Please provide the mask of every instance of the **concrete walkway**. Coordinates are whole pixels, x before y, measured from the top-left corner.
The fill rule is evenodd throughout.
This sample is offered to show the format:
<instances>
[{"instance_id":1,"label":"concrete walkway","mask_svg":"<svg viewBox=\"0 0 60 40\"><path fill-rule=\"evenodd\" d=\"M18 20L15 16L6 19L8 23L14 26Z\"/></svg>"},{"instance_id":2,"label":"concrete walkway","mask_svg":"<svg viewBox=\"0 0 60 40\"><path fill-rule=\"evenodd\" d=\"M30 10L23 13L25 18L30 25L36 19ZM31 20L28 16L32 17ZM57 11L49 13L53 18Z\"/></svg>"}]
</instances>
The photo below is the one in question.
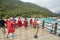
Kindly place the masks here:
<instances>
[{"instance_id":1,"label":"concrete walkway","mask_svg":"<svg viewBox=\"0 0 60 40\"><path fill-rule=\"evenodd\" d=\"M48 31L44 30L41 29L43 28L39 28L38 37L39 38L35 39L34 36L36 32L37 29L33 29L32 27L29 27L26 29L23 27L16 29L15 33L15 37L13 37L5 38L5 35L7 34L3 34L0 29L0 40L60 40L60 37L49 33Z\"/></svg>"}]
</instances>

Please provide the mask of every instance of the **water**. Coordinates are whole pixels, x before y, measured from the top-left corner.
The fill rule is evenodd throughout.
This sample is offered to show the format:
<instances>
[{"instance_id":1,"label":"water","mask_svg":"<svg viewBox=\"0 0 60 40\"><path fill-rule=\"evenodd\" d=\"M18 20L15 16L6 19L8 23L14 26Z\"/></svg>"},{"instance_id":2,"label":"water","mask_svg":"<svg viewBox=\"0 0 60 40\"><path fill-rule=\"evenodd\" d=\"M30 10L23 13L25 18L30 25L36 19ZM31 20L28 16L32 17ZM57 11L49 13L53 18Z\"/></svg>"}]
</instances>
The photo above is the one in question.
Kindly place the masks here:
<instances>
[{"instance_id":1,"label":"water","mask_svg":"<svg viewBox=\"0 0 60 40\"><path fill-rule=\"evenodd\" d=\"M57 33L60 33L60 30L58 30L58 29L60 29L60 22L55 20L55 19L50 19L50 18L37 18L41 23L40 25L42 26L42 22L44 20L45 21L45 26L49 25L48 26L51 26L51 27L47 27L46 30L50 31L49 30L52 30L52 24L55 24L57 22L59 26L57 27ZM29 22L30 18L27 18L27 19ZM52 24L48 24L48 23L52 23ZM46 22L48 22L47 24ZM48 30L48 29L50 29ZM55 30L53 29L53 30Z\"/></svg>"},{"instance_id":2,"label":"water","mask_svg":"<svg viewBox=\"0 0 60 40\"><path fill-rule=\"evenodd\" d=\"M58 23L58 27L57 27L57 33L60 33L60 30L58 30L58 29L60 29L60 21L56 21L55 19L49 19L49 18L39 18L40 21L44 20L46 22L52 23L52 24L49 24L49 26L51 26L51 27L48 27L48 29L52 30L52 24L55 24L57 22ZM45 23L45 27L48 23ZM54 29L53 30L54 30Z\"/></svg>"}]
</instances>

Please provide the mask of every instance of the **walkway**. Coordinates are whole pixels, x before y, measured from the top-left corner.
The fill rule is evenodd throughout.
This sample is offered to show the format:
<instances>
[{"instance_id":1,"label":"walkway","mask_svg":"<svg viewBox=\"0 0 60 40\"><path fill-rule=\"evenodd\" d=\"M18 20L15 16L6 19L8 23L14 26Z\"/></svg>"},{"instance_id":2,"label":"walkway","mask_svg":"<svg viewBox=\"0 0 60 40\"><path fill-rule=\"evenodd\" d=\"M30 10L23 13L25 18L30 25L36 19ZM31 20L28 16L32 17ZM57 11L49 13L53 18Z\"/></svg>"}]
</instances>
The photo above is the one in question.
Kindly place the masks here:
<instances>
[{"instance_id":1,"label":"walkway","mask_svg":"<svg viewBox=\"0 0 60 40\"><path fill-rule=\"evenodd\" d=\"M47 30L42 30L42 28L39 28L38 37L37 39L34 38L34 37L36 30L36 29L31 28L33 27L28 27L27 31L24 27L20 28L16 29L15 36L16 37L11 38L13 37L5 38L5 34L2 33L0 29L0 40L56 40L60 40L60 37L49 33Z\"/></svg>"}]
</instances>

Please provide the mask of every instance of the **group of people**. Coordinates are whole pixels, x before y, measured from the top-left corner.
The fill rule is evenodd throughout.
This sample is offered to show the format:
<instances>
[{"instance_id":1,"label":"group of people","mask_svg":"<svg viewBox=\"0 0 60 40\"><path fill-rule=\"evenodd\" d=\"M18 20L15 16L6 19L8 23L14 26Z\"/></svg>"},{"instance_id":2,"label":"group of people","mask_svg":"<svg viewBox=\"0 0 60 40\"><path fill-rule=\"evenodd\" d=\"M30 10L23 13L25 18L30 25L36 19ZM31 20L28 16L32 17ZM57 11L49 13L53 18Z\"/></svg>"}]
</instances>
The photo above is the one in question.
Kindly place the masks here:
<instances>
[{"instance_id":1,"label":"group of people","mask_svg":"<svg viewBox=\"0 0 60 40\"><path fill-rule=\"evenodd\" d=\"M5 24L6 24L7 32L8 32L7 37L8 39L8 36L11 32L13 35L15 31L15 27L17 23L17 28L19 28L23 26L24 26L26 30L28 26L28 21L26 17L23 22L23 24L21 18L19 17L18 21L17 22L16 24L16 19L14 18L7 19L5 20L2 18L0 18L0 26L4 32L5 33L6 32L5 28ZM37 26L37 21L35 17L34 22L31 18L30 21L30 25L33 25L33 28L36 28Z\"/></svg>"}]
</instances>

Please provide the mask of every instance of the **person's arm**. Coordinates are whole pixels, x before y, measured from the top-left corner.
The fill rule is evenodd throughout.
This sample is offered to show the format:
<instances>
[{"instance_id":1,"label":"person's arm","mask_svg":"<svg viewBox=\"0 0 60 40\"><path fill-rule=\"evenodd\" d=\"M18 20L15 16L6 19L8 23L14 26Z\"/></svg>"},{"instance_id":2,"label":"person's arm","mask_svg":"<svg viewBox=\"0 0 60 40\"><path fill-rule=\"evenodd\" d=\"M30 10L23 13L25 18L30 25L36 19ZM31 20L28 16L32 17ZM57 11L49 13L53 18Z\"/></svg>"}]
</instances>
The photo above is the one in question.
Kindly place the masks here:
<instances>
[{"instance_id":1,"label":"person's arm","mask_svg":"<svg viewBox=\"0 0 60 40\"><path fill-rule=\"evenodd\" d=\"M5 24L5 21L4 22Z\"/></svg>"}]
</instances>

